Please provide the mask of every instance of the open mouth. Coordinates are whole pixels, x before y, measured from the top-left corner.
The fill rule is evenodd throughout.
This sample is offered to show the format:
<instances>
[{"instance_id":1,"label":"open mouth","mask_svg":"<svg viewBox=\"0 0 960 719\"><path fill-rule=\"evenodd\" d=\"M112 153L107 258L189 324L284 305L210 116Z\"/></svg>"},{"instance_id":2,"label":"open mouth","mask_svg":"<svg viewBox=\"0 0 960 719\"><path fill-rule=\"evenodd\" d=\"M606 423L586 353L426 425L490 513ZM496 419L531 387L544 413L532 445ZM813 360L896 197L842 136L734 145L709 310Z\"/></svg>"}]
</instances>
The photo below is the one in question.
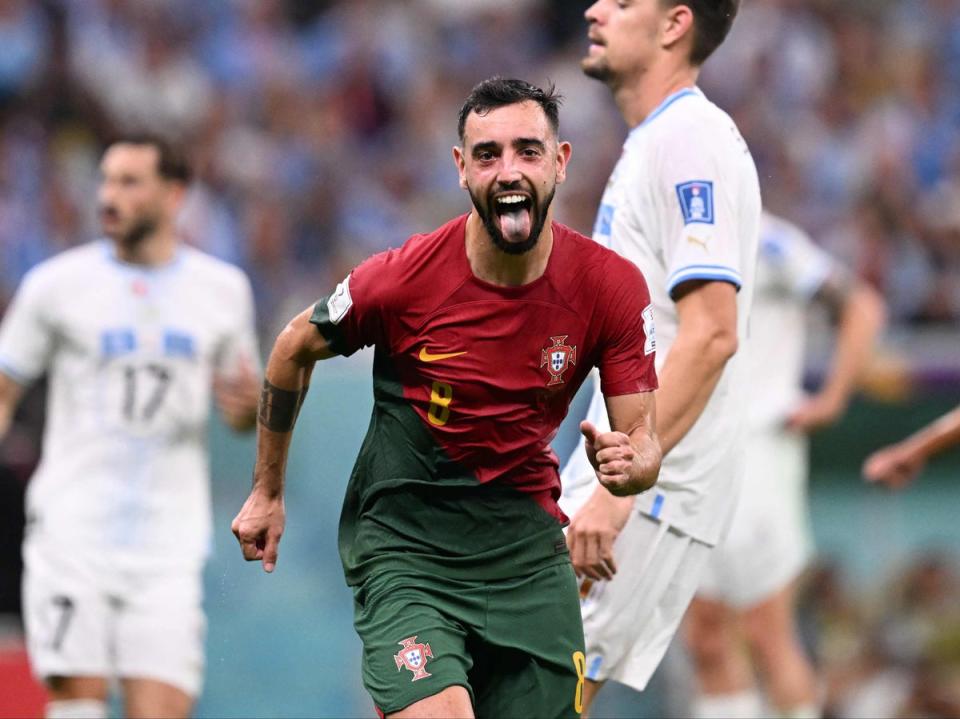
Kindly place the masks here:
<instances>
[{"instance_id":1,"label":"open mouth","mask_svg":"<svg viewBox=\"0 0 960 719\"><path fill-rule=\"evenodd\" d=\"M499 227L504 238L511 241L522 241L527 239L530 234L532 222L531 212L533 204L532 198L524 193L504 193L494 198L494 209L496 213Z\"/></svg>"}]
</instances>

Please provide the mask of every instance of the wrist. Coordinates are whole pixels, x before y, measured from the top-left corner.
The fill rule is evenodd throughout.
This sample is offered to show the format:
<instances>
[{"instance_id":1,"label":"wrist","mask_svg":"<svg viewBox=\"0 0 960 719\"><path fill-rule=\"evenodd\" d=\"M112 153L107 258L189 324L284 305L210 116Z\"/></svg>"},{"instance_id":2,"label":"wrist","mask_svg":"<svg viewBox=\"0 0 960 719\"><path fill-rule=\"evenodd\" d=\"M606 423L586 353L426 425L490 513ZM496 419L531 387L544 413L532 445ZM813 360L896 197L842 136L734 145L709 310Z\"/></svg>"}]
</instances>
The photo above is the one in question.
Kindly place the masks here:
<instances>
[{"instance_id":1,"label":"wrist","mask_svg":"<svg viewBox=\"0 0 960 719\"><path fill-rule=\"evenodd\" d=\"M283 493L283 482L272 478L265 477L261 475L255 475L251 492L264 498L270 500L282 499Z\"/></svg>"}]
</instances>

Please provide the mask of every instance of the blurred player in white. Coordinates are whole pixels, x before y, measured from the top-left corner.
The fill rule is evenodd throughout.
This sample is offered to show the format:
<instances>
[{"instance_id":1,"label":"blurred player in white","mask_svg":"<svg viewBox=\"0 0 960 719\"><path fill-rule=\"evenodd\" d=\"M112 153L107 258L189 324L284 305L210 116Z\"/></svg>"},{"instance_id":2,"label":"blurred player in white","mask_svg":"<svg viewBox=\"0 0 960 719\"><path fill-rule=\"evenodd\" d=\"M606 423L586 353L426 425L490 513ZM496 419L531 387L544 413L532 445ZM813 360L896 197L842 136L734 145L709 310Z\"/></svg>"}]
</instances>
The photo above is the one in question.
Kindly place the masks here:
<instances>
[{"instance_id":1,"label":"blurred player in white","mask_svg":"<svg viewBox=\"0 0 960 719\"><path fill-rule=\"evenodd\" d=\"M105 239L71 249L33 268L25 277L0 327L0 437L6 432L24 387L45 373L49 379L46 421L41 460L27 490L27 528L24 543L24 610L28 649L34 673L46 682L49 692L47 717L105 717L109 680L121 679L127 717L187 717L202 683L204 628L201 575L212 537L206 429L213 394L226 421L237 430L254 427L259 385L259 360L250 283L242 271L180 243L174 223L189 180L189 167L171 146L159 138L133 136L111 144L102 158L99 209Z\"/></svg>"},{"instance_id":2,"label":"blurred player in white","mask_svg":"<svg viewBox=\"0 0 960 719\"><path fill-rule=\"evenodd\" d=\"M806 498L807 462L807 433L836 421L846 408L884 322L885 310L881 297L866 284L856 280L795 225L764 212L749 340L741 348L749 380L741 400L747 409L746 473L730 532L713 551L684 625L699 690L691 714L699 719L749 719L770 715L799 719L819 716L816 677L796 634L794 618L795 582L811 557L812 545ZM805 397L802 387L807 314L813 304L822 304L838 322L835 348L823 383L818 393ZM770 709L766 708L756 688L751 658L762 680ZM743 652L744 639L750 655Z\"/></svg>"},{"instance_id":3,"label":"blurred player in white","mask_svg":"<svg viewBox=\"0 0 960 719\"><path fill-rule=\"evenodd\" d=\"M719 541L730 520L742 465L743 377L735 353L746 332L756 258L761 200L756 170L751 156L733 121L695 86L701 65L726 36L738 8L737 0L599 0L586 11L591 45L581 64L586 74L606 83L631 131L602 198L593 238L633 261L646 276L652 299L646 335L652 337L655 323L658 376L657 429L665 456L657 486L650 492L634 498L617 498L602 489L584 451L576 450L564 469L562 508L573 517L567 536L575 569L582 578L582 612L587 649L584 701L587 708L604 680L613 679L642 690L658 665L695 590L712 545ZM601 394L595 392L586 422L609 432L609 424Z\"/></svg>"}]
</instances>

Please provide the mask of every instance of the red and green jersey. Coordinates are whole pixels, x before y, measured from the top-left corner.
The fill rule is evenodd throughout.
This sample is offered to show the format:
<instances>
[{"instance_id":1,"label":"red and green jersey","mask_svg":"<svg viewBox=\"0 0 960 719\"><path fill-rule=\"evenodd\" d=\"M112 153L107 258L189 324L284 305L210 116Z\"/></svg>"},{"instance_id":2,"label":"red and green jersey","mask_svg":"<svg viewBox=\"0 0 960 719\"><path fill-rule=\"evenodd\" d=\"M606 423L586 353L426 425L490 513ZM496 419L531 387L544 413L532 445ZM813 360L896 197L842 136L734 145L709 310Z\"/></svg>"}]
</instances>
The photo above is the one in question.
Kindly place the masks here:
<instances>
[{"instance_id":1,"label":"red and green jersey","mask_svg":"<svg viewBox=\"0 0 960 719\"><path fill-rule=\"evenodd\" d=\"M567 521L557 504L560 491L557 459L549 446L577 390L593 367L599 367L603 392L607 397L656 389L652 332L647 285L635 265L563 225L553 223L554 245L543 277L521 287L501 287L475 277L465 253L465 215L428 234L411 237L401 248L376 255L358 266L331 295L316 304L312 319L337 354L349 355L364 346L375 345L373 417L347 489L340 527L340 550L349 584L357 584L378 562L417 566L477 578L516 575L566 552L560 527Z\"/></svg>"}]
</instances>

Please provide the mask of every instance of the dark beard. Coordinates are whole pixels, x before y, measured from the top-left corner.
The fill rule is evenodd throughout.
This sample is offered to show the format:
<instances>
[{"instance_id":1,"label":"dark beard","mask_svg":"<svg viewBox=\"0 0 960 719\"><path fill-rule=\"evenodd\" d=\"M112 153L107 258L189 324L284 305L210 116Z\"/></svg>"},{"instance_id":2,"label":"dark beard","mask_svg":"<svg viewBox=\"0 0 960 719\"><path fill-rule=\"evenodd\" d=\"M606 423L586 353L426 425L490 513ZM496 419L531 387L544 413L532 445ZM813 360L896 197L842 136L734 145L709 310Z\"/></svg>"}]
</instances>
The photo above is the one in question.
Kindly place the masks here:
<instances>
[{"instance_id":1,"label":"dark beard","mask_svg":"<svg viewBox=\"0 0 960 719\"><path fill-rule=\"evenodd\" d=\"M506 254L515 255L522 255L533 249L537 244L545 223L548 210L553 200L556 189L555 186L540 206L532 205L530 211L532 215L531 231L529 237L522 242L516 243L507 242L495 220L496 215L495 211L484 209L472 191L469 192L471 199L486 230L497 248ZM492 207L494 203L490 202L488 206Z\"/></svg>"},{"instance_id":2,"label":"dark beard","mask_svg":"<svg viewBox=\"0 0 960 719\"><path fill-rule=\"evenodd\" d=\"M157 225L156 221L150 218L142 218L125 233L115 238L118 243L128 248L134 248L141 244L145 238L155 231Z\"/></svg>"},{"instance_id":3,"label":"dark beard","mask_svg":"<svg viewBox=\"0 0 960 719\"><path fill-rule=\"evenodd\" d=\"M607 66L597 66L593 65L589 66L581 65L582 72L588 77L608 84L612 78L612 74Z\"/></svg>"}]
</instances>

